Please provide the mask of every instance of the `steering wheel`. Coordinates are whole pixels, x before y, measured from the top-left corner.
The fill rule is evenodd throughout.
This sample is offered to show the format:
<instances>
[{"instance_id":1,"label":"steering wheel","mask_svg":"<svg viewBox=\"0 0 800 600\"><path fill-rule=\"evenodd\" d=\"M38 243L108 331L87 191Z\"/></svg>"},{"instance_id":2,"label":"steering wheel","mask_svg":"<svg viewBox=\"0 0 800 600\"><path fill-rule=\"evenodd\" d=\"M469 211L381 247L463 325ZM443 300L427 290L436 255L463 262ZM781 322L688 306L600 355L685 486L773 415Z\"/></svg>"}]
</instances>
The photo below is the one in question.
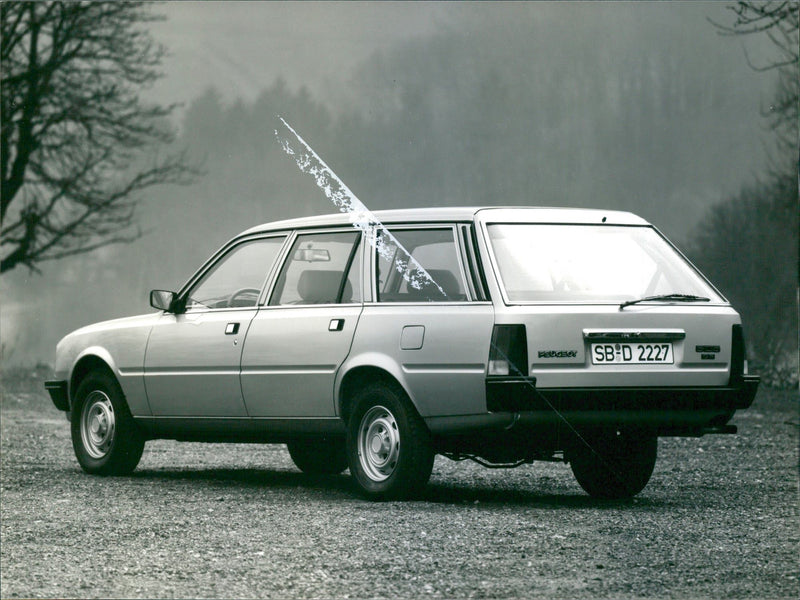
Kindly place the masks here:
<instances>
[{"instance_id":1,"label":"steering wheel","mask_svg":"<svg viewBox=\"0 0 800 600\"><path fill-rule=\"evenodd\" d=\"M256 302L261 291L260 289L244 287L237 290L229 296L227 303L227 307L247 307L255 305ZM253 302L245 304L236 304L236 301L239 296L249 295L247 294L254 296Z\"/></svg>"}]
</instances>

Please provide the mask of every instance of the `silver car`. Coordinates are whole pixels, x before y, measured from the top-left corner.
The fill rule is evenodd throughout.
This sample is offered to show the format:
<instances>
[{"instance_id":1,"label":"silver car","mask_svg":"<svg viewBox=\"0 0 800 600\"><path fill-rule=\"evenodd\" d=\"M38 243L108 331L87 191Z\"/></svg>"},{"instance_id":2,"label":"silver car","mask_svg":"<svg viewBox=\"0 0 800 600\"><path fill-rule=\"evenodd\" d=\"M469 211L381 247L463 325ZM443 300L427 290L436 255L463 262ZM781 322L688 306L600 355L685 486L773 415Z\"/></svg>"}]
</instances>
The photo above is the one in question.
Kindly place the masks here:
<instances>
[{"instance_id":1,"label":"silver car","mask_svg":"<svg viewBox=\"0 0 800 600\"><path fill-rule=\"evenodd\" d=\"M568 461L580 485L593 497L627 498L643 490L655 466L658 437L736 433L731 416L752 403L759 379L748 374L741 318L728 302L662 234L638 216L616 211L538 208L431 208L376 212L365 222L355 222L351 213L295 219L255 227L230 240L199 269L178 292L155 290L149 299L156 313L91 325L67 335L57 346L55 379L45 384L57 408L68 413L76 458L85 472L104 475L129 473L138 465L146 440L161 438L190 441L285 443L296 466L306 473L335 474L348 468L358 488L369 498L402 498L418 493L429 479L436 453L455 460L469 458L487 466L513 467L538 460Z\"/></svg>"}]
</instances>

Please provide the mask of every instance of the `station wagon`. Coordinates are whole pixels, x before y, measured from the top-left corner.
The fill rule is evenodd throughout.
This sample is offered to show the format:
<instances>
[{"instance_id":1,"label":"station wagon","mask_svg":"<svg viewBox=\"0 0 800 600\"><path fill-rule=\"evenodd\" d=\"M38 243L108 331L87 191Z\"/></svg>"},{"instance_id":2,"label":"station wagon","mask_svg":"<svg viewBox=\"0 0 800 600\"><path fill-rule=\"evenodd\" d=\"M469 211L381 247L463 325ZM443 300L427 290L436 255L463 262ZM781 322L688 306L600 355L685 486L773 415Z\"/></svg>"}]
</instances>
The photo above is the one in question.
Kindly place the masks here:
<instances>
[{"instance_id":1,"label":"station wagon","mask_svg":"<svg viewBox=\"0 0 800 600\"><path fill-rule=\"evenodd\" d=\"M566 461L583 489L594 497L625 498L641 492L653 473L659 437L735 433L734 412L752 404L759 378L748 374L741 318L727 300L655 227L631 213L591 209L459 207L378 211L367 225L355 226L345 213L280 221L249 229L222 246L178 291L154 290L149 297L154 313L91 325L67 335L57 346L55 378L45 384L57 408L68 413L77 461L88 474L125 474L136 468L147 440L163 438L185 441L283 443L298 469L312 474L338 474L348 469L358 490L371 499L404 498L420 493L430 477L435 454L501 468L541 461Z\"/></svg>"}]
</instances>

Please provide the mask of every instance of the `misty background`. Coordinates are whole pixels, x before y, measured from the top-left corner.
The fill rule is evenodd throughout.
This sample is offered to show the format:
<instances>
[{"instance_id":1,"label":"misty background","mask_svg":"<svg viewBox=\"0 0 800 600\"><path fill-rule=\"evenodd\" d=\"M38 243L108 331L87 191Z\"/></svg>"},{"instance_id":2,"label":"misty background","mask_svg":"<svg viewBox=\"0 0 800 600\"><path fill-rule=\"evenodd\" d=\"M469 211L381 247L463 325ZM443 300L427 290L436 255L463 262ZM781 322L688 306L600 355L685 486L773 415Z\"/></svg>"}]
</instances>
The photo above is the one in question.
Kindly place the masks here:
<instances>
[{"instance_id":1,"label":"misty background","mask_svg":"<svg viewBox=\"0 0 800 600\"><path fill-rule=\"evenodd\" d=\"M142 96L159 104L181 103L172 123L178 134L174 145L203 166L204 174L189 186L163 186L145 191L137 212L143 236L131 244L108 246L93 253L40 264L41 275L20 267L0 278L3 364L53 363L56 342L69 331L92 322L149 311L148 290L156 288L177 290L213 251L246 227L271 220L334 212L334 207L281 150L274 133L280 115L288 121L370 209L449 205L523 205L597 207L633 211L653 223L682 248L697 247L711 208L757 184L776 160L764 117L777 86L775 72L755 72L747 62L768 61L774 50L765 38L722 36L711 22L730 23L726 3L186 3L155 6L166 19L151 26L152 36L171 51L161 66L165 77ZM721 289L736 303L736 289ZM740 257L726 256L734 270Z\"/></svg>"}]
</instances>

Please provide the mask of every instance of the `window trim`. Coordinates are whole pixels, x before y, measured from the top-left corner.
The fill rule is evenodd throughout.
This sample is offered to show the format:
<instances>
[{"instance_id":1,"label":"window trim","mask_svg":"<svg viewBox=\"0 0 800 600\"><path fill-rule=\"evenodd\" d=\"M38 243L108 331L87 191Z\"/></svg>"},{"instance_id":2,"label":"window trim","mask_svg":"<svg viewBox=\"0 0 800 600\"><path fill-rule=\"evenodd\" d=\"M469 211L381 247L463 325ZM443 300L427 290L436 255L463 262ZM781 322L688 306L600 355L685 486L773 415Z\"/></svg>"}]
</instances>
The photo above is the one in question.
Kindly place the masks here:
<instances>
[{"instance_id":1,"label":"window trim","mask_svg":"<svg viewBox=\"0 0 800 600\"><path fill-rule=\"evenodd\" d=\"M361 247L361 243L363 238L363 232L358 231L357 237L352 247L343 271L343 276L340 283L336 298L336 304L341 305L344 291L351 274L351 270L356 256ZM361 294L359 294L359 298L361 298Z\"/></svg>"},{"instance_id":2,"label":"window trim","mask_svg":"<svg viewBox=\"0 0 800 600\"><path fill-rule=\"evenodd\" d=\"M472 295L474 300L480 302L484 301L487 302L491 299L478 247L476 233L474 224L463 224L459 226L462 235L462 251L465 255L465 263L469 268L469 281L472 285L474 289Z\"/></svg>"}]
</instances>

